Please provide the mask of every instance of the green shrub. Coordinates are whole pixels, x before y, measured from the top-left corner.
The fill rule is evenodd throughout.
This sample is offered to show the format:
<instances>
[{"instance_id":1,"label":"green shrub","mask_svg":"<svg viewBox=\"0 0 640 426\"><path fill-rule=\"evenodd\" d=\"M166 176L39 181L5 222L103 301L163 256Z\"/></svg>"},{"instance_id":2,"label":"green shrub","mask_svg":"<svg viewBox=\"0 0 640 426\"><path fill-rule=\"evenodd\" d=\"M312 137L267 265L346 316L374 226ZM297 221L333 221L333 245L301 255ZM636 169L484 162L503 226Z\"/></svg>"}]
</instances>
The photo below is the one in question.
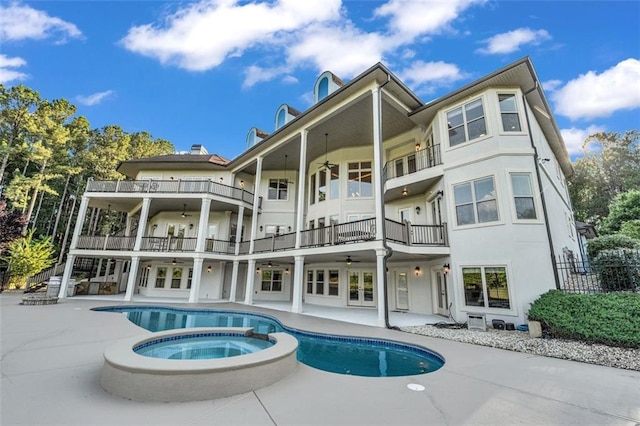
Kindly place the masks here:
<instances>
[{"instance_id":1,"label":"green shrub","mask_svg":"<svg viewBox=\"0 0 640 426\"><path fill-rule=\"evenodd\" d=\"M617 234L612 235L607 235L589 240L587 247L588 254L591 259L595 259L601 251L605 250L628 249L636 249L640 247L640 245L638 241L623 235Z\"/></svg>"},{"instance_id":2,"label":"green shrub","mask_svg":"<svg viewBox=\"0 0 640 426\"><path fill-rule=\"evenodd\" d=\"M584 341L590 343L599 343L614 346L640 348L640 294L632 293L584 294L566 294L556 289L544 294L533 303L528 314L530 320L540 321L546 333L552 337L564 338Z\"/></svg>"},{"instance_id":3,"label":"green shrub","mask_svg":"<svg viewBox=\"0 0 640 426\"><path fill-rule=\"evenodd\" d=\"M592 262L592 266L598 277L602 290L606 292L617 291L633 291L640 287L640 251L634 250L602 250Z\"/></svg>"}]
</instances>

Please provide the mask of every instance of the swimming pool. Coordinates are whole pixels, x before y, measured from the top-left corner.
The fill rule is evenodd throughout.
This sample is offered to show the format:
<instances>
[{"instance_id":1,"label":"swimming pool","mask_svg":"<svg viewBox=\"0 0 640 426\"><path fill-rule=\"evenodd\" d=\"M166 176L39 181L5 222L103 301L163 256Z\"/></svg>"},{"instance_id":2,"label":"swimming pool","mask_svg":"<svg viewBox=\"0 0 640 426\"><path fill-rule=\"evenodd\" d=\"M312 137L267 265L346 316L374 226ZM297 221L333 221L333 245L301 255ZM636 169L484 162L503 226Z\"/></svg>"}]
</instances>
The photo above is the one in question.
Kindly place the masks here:
<instances>
[{"instance_id":1,"label":"swimming pool","mask_svg":"<svg viewBox=\"0 0 640 426\"><path fill-rule=\"evenodd\" d=\"M264 333L285 332L297 338L298 342L297 359L306 365L329 372L368 377L385 377L424 374L438 370L445 362L442 356L423 347L389 340L312 333L284 326L277 319L261 314L232 311L212 310L192 310L152 306L127 306L125 307L106 307L93 309L99 311L125 313L128 319L137 325L153 332L174 329L200 327L253 327L256 333Z\"/></svg>"}]
</instances>

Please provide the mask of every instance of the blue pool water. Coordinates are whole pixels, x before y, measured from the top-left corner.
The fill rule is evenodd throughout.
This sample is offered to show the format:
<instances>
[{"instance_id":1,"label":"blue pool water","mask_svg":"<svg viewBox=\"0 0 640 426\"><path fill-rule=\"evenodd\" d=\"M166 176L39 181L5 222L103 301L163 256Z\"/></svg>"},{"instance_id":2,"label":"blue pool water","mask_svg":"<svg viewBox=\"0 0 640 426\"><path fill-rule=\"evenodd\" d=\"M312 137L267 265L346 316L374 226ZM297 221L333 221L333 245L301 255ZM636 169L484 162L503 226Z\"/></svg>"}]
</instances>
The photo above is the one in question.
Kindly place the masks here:
<instances>
[{"instance_id":1,"label":"blue pool water","mask_svg":"<svg viewBox=\"0 0 640 426\"><path fill-rule=\"evenodd\" d=\"M198 333L197 335L173 336L156 339L133 348L134 352L144 356L165 359L181 359L188 360L225 358L253 353L273 346L274 342L238 334L222 333Z\"/></svg>"},{"instance_id":2,"label":"blue pool water","mask_svg":"<svg viewBox=\"0 0 640 426\"><path fill-rule=\"evenodd\" d=\"M130 321L141 327L154 332L174 329L198 327L253 327L256 333L286 332L296 337L299 343L297 358L300 362L315 368L336 373L370 377L384 377L423 374L435 371L444 364L444 359L439 355L422 347L385 340L321 334L302 331L284 326L276 319L265 315L232 311L206 310L188 310L160 307L105 307L94 310L125 313Z\"/></svg>"}]
</instances>

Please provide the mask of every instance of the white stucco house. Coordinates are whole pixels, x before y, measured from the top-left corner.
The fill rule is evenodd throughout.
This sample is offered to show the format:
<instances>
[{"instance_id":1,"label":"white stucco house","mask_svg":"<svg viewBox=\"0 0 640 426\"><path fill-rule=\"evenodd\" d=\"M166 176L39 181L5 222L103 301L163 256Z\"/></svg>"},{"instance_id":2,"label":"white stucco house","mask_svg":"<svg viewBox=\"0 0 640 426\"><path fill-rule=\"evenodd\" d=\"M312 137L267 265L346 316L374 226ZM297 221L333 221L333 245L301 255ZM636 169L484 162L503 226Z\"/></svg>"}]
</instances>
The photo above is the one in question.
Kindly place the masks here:
<instances>
[{"instance_id":1,"label":"white stucco house","mask_svg":"<svg viewBox=\"0 0 640 426\"><path fill-rule=\"evenodd\" d=\"M292 312L303 312L308 304L355 309L373 309L379 326L386 326L388 311L449 315L462 322L472 313L516 323L524 321L530 303L541 294L558 285L552 258L565 249L579 252L566 180L572 172L570 159L530 59L525 57L441 98L425 103L382 64L376 64L346 84L330 72L321 73L314 88L315 103L303 113L285 104L276 111L272 133L252 127L246 138L246 150L231 161L210 154L198 144L191 153L125 161L117 169L129 179L117 181L90 181L83 196L59 295L68 298L67 285L84 263L98 264L97 281L76 287L76 292L121 294L123 301L135 301L137 297L178 299L190 303L225 300L249 304L259 301L280 301L289 304ZM126 230L117 235L89 235L89 210L93 208L127 213Z\"/></svg>"}]
</instances>

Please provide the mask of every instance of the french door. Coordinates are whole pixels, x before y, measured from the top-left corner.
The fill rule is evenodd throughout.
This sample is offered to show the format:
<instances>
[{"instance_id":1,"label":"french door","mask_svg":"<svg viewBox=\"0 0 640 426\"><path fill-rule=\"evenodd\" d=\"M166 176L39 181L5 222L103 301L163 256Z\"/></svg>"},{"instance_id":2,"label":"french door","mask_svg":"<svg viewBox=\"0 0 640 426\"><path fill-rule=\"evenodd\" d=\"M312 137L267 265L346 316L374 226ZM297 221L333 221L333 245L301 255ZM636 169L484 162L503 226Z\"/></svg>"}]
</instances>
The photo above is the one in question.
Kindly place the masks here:
<instances>
[{"instance_id":1,"label":"french door","mask_svg":"<svg viewBox=\"0 0 640 426\"><path fill-rule=\"evenodd\" d=\"M398 272L396 275L395 287L396 291L396 295L395 299L396 303L396 309L401 310L409 310L408 279L408 274L405 272Z\"/></svg>"},{"instance_id":2,"label":"french door","mask_svg":"<svg viewBox=\"0 0 640 426\"><path fill-rule=\"evenodd\" d=\"M375 306L373 272L355 271L349 271L349 286L348 305L353 306Z\"/></svg>"},{"instance_id":3,"label":"french door","mask_svg":"<svg viewBox=\"0 0 640 426\"><path fill-rule=\"evenodd\" d=\"M448 316L449 314L449 302L447 288L446 276L442 270L434 270L435 276L436 286L435 286L437 305L437 314Z\"/></svg>"}]
</instances>

